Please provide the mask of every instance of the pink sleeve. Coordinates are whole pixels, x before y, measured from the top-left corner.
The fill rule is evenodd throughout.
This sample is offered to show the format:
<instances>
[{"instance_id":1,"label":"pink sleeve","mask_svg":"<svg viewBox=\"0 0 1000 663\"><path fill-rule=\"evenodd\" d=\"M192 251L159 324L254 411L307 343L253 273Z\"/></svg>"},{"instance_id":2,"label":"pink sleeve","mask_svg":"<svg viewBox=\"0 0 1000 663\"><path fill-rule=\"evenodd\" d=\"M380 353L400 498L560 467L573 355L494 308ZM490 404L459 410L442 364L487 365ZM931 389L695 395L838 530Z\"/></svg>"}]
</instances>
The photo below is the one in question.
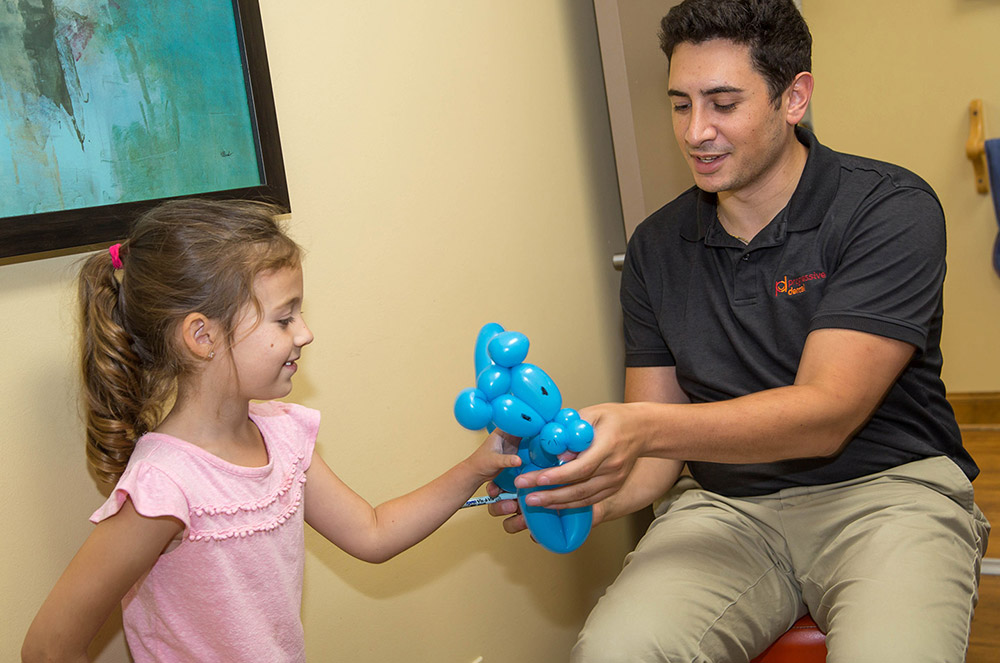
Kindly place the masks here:
<instances>
[{"instance_id":1,"label":"pink sleeve","mask_svg":"<svg viewBox=\"0 0 1000 663\"><path fill-rule=\"evenodd\" d=\"M126 499L130 499L138 514L149 517L172 516L182 521L187 529L190 524L189 509L187 499L178 485L163 472L146 463L140 463L128 467L108 499L89 519L95 524L118 513Z\"/></svg>"},{"instance_id":2,"label":"pink sleeve","mask_svg":"<svg viewBox=\"0 0 1000 663\"><path fill-rule=\"evenodd\" d=\"M251 413L258 417L258 425L264 426L269 439L286 447L294 457L302 457L302 471L309 469L315 447L321 415L320 411L297 404L280 401L271 401L252 404Z\"/></svg>"},{"instance_id":3,"label":"pink sleeve","mask_svg":"<svg viewBox=\"0 0 1000 663\"><path fill-rule=\"evenodd\" d=\"M302 453L304 458L302 467L303 471L308 470L315 448L320 420L320 411L295 404L289 404L288 413L300 428L304 447Z\"/></svg>"}]
</instances>

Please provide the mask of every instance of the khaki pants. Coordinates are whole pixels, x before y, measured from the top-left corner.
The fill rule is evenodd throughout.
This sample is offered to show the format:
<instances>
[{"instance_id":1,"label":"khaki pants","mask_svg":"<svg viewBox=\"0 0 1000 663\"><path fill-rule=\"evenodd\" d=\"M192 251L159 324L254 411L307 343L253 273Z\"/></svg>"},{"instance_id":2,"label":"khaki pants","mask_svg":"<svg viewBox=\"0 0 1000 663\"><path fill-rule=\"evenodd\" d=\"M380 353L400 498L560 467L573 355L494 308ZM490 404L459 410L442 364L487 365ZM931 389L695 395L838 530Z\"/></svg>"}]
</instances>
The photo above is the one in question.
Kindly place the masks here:
<instances>
[{"instance_id":1,"label":"khaki pants","mask_svg":"<svg viewBox=\"0 0 1000 663\"><path fill-rule=\"evenodd\" d=\"M588 619L571 658L576 663L708 662L719 663L745 662L759 654L808 610L827 636L828 663L961 663L965 656L971 619L976 602L980 563L987 544L989 524L974 503L972 486L960 469L946 457L928 458L866 477L831 485L788 489L764 497L728 498L697 488L688 490L662 510Z\"/></svg>"}]
</instances>

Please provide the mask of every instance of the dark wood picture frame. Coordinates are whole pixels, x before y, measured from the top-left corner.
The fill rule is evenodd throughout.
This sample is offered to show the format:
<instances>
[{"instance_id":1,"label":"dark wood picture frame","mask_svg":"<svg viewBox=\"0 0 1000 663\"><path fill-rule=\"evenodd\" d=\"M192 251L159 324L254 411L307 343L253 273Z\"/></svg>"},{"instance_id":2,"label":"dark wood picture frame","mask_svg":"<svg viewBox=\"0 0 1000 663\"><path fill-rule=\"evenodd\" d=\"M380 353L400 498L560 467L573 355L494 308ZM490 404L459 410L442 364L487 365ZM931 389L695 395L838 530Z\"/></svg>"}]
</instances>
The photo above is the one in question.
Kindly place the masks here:
<instances>
[{"instance_id":1,"label":"dark wood picture frame","mask_svg":"<svg viewBox=\"0 0 1000 663\"><path fill-rule=\"evenodd\" d=\"M257 0L224 0L232 4L240 49L249 110L261 184L242 188L179 195L169 197L188 197L193 196L223 199L245 198L270 201L290 211L290 206L260 12ZM140 213L166 198L161 197L113 204L45 212L0 218L0 259L109 242L126 236L130 222Z\"/></svg>"}]
</instances>

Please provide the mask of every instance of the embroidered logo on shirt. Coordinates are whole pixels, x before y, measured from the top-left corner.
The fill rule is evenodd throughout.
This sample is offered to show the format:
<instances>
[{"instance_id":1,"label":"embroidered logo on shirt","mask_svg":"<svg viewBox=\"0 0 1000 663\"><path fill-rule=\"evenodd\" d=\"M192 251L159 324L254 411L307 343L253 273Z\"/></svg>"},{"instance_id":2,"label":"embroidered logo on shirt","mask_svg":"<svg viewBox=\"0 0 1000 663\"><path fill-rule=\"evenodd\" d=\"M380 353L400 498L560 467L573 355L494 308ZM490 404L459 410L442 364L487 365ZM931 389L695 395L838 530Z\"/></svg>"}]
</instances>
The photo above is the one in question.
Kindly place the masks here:
<instances>
[{"instance_id":1,"label":"embroidered logo on shirt","mask_svg":"<svg viewBox=\"0 0 1000 663\"><path fill-rule=\"evenodd\" d=\"M784 294L790 296L803 293L806 289L806 283L811 281L825 279L827 274L824 272L813 272L808 274L790 279L787 275L775 282L775 297Z\"/></svg>"}]
</instances>

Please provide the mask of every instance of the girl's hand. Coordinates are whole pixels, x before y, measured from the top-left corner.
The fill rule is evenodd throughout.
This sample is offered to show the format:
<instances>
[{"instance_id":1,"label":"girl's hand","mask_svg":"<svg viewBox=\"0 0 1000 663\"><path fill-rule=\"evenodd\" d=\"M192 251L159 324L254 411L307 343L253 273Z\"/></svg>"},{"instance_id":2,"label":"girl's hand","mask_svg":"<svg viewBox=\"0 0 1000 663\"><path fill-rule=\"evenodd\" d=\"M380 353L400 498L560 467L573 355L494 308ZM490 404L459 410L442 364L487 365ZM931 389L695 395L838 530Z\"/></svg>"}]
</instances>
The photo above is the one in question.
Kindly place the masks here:
<instances>
[{"instance_id":1,"label":"girl's hand","mask_svg":"<svg viewBox=\"0 0 1000 663\"><path fill-rule=\"evenodd\" d=\"M475 452L466 461L483 482L491 479L504 469L521 466L521 460L517 453L519 438L511 436L497 429L489 435Z\"/></svg>"},{"instance_id":2,"label":"girl's hand","mask_svg":"<svg viewBox=\"0 0 1000 663\"><path fill-rule=\"evenodd\" d=\"M505 499L488 505L487 509L491 516L498 517L506 517L502 524L505 531L512 534L527 529L526 521L521 513L518 500L514 499ZM492 481L487 487L487 493L492 497L497 497L503 490Z\"/></svg>"}]
</instances>

